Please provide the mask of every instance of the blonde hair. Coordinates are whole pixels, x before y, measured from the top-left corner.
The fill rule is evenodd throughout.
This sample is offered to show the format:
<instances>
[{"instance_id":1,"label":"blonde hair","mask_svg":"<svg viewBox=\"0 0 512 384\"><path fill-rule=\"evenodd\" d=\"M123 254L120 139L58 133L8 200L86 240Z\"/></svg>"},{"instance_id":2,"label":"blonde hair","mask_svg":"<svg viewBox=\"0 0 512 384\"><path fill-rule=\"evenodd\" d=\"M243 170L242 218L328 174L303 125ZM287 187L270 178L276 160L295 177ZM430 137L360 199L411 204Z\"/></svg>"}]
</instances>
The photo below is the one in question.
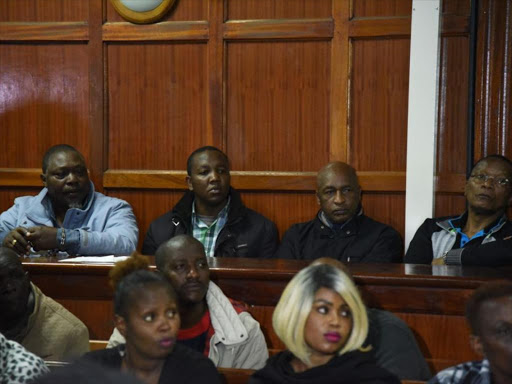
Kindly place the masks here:
<instances>
[{"instance_id":1,"label":"blonde hair","mask_svg":"<svg viewBox=\"0 0 512 384\"><path fill-rule=\"evenodd\" d=\"M354 283L349 275L340 269L330 264L317 264L306 267L296 274L286 287L275 309L273 316L273 328L277 335L291 352L300 360L309 366L311 349L306 343L304 333L305 325L311 310L316 292L321 288L330 289L339 294L351 310L352 318L352 327L349 338L343 347L338 351L338 355L361 348L366 338L368 331L368 320L365 306Z\"/></svg>"}]
</instances>

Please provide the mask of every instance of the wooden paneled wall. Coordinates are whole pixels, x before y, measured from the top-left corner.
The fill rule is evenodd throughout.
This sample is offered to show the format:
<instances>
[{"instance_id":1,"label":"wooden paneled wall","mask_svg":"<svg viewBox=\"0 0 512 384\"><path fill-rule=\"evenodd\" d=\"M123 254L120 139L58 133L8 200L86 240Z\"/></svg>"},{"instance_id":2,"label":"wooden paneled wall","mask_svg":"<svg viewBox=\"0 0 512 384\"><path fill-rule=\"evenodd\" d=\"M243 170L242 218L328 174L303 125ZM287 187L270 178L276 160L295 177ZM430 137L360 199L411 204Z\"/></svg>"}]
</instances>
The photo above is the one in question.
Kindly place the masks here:
<instances>
[{"instance_id":1,"label":"wooden paneled wall","mask_svg":"<svg viewBox=\"0 0 512 384\"><path fill-rule=\"evenodd\" d=\"M151 220L170 209L183 193L186 157L194 149L207 143L224 149L232 161L232 185L242 190L245 203L275 221L281 234L293 223L308 220L318 211L314 196L315 172L328 161L338 159L351 163L359 172L366 214L404 231L406 150L411 0L180 0L160 22L150 25L134 25L124 21L107 0L0 0L0 127L5 141L0 156L0 212L10 207L15 196L38 192L41 155L51 145L64 142L76 146L86 156L96 189L131 202L139 221L142 239ZM465 209L462 191L465 175L470 0L443 0L442 17L436 215L451 214ZM512 11L509 1L480 0L479 25L475 148L478 155L496 152L511 155L510 133L511 50L506 47L510 40Z\"/></svg>"}]
</instances>

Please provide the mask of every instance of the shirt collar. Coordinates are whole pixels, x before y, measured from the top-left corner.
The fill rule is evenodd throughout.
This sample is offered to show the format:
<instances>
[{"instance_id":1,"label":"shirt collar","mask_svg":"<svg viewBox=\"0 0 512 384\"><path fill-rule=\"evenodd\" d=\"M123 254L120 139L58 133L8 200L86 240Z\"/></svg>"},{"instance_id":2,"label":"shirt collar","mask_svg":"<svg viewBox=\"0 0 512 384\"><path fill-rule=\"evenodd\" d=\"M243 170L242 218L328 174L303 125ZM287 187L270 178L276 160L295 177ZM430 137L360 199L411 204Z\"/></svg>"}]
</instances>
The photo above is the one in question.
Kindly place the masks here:
<instances>
[{"instance_id":1,"label":"shirt collar","mask_svg":"<svg viewBox=\"0 0 512 384\"><path fill-rule=\"evenodd\" d=\"M451 229L458 230L462 230L466 224L468 216L468 212L466 210L463 214L456 218L448 220L449 226L450 224ZM486 235L492 232L497 228L503 225L508 219L506 213L483 229L483 233Z\"/></svg>"},{"instance_id":2,"label":"shirt collar","mask_svg":"<svg viewBox=\"0 0 512 384\"><path fill-rule=\"evenodd\" d=\"M213 222L214 223L220 220L223 221L227 220L231 200L231 196L228 196L228 199L226 204L218 214ZM195 198L192 204L192 222L197 222L198 218L195 209Z\"/></svg>"}]
</instances>

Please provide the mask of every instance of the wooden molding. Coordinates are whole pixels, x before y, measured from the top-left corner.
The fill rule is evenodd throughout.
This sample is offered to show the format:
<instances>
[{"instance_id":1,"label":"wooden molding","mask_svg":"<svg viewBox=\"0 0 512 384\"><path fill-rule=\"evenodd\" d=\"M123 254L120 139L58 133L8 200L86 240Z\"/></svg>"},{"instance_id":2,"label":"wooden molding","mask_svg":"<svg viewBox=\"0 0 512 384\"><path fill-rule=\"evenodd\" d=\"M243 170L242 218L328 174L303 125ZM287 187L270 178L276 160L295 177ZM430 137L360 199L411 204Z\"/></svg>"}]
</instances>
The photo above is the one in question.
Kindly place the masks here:
<instances>
[{"instance_id":1,"label":"wooden molding","mask_svg":"<svg viewBox=\"0 0 512 384\"><path fill-rule=\"evenodd\" d=\"M441 20L441 32L444 36L451 35L467 35L469 32L469 16L451 15L444 15Z\"/></svg>"},{"instance_id":2,"label":"wooden molding","mask_svg":"<svg viewBox=\"0 0 512 384\"><path fill-rule=\"evenodd\" d=\"M109 22L104 24L102 28L103 34L103 41L139 41L158 40L165 41L169 40L202 41L208 40L209 34L209 23L206 21L187 21L185 22L165 22L147 25L136 25L126 22Z\"/></svg>"},{"instance_id":3,"label":"wooden molding","mask_svg":"<svg viewBox=\"0 0 512 384\"><path fill-rule=\"evenodd\" d=\"M410 36L411 30L411 19L408 15L407 17L400 17L385 19L362 19L354 18L349 23L349 37L372 37L395 36Z\"/></svg>"},{"instance_id":4,"label":"wooden molding","mask_svg":"<svg viewBox=\"0 0 512 384\"><path fill-rule=\"evenodd\" d=\"M32 22L0 22L0 41L87 41L89 38L89 28L87 22L40 22L36 23Z\"/></svg>"},{"instance_id":5,"label":"wooden molding","mask_svg":"<svg viewBox=\"0 0 512 384\"><path fill-rule=\"evenodd\" d=\"M302 191L314 191L316 187L316 172L293 172L231 171L231 185L240 190ZM187 189L186 179L186 171L146 170L107 170L103 176L103 188L138 189L175 189L180 190ZM364 192L405 192L405 172L358 172L359 182ZM41 170L37 168L0 168L0 187L11 186L21 187L30 186L42 187L40 176ZM460 193L464 192L465 174L446 174L435 177L436 192L449 193Z\"/></svg>"},{"instance_id":6,"label":"wooden molding","mask_svg":"<svg viewBox=\"0 0 512 384\"><path fill-rule=\"evenodd\" d=\"M231 171L231 184L236 188L242 190L301 191L314 191L316 187L316 172L257 172ZM153 189L187 189L185 181L186 171L134 170L109 170L104 173L103 183L105 188L130 188ZM405 192L405 172L360 172L358 174L361 186L364 191L384 191Z\"/></svg>"},{"instance_id":7,"label":"wooden molding","mask_svg":"<svg viewBox=\"0 0 512 384\"><path fill-rule=\"evenodd\" d=\"M334 21L331 19L302 19L300 20L258 20L236 21L229 21L224 24L223 38L226 40L275 39L332 39L334 30Z\"/></svg>"},{"instance_id":8,"label":"wooden molding","mask_svg":"<svg viewBox=\"0 0 512 384\"><path fill-rule=\"evenodd\" d=\"M38 187L42 187L42 182L40 178L41 169L37 168L0 168L0 187L10 186L23 187L31 187L33 186Z\"/></svg>"}]
</instances>

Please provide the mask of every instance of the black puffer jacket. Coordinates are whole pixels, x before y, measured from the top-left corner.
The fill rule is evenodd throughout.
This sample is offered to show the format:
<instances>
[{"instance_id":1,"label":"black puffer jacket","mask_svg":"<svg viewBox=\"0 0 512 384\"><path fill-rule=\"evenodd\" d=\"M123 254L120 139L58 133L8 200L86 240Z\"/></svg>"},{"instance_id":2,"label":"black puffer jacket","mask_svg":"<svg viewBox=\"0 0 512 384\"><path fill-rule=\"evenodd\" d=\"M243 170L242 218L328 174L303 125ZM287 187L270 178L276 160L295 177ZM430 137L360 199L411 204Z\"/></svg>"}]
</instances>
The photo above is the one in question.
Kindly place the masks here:
<instances>
[{"instance_id":1,"label":"black puffer jacket","mask_svg":"<svg viewBox=\"0 0 512 384\"><path fill-rule=\"evenodd\" d=\"M370 262L374 263L395 262L402 262L403 246L399 233L391 227L370 218L361 213L353 218L340 230L336 232L322 222L318 216L311 221L294 225L285 233L280 247L275 256L276 258L312 260L322 257L330 257L345 262Z\"/></svg>"},{"instance_id":2,"label":"black puffer jacket","mask_svg":"<svg viewBox=\"0 0 512 384\"><path fill-rule=\"evenodd\" d=\"M215 246L215 257L234 257L265 258L270 257L275 253L278 243L278 233L274 223L260 214L246 207L242 202L238 192L231 187L230 193L231 199L227 222L219 234ZM159 217L152 222L145 237L142 248L142 254L153 255L161 243L177 235L184 234L192 234L191 218L194 193L188 190L172 210Z\"/></svg>"}]
</instances>

